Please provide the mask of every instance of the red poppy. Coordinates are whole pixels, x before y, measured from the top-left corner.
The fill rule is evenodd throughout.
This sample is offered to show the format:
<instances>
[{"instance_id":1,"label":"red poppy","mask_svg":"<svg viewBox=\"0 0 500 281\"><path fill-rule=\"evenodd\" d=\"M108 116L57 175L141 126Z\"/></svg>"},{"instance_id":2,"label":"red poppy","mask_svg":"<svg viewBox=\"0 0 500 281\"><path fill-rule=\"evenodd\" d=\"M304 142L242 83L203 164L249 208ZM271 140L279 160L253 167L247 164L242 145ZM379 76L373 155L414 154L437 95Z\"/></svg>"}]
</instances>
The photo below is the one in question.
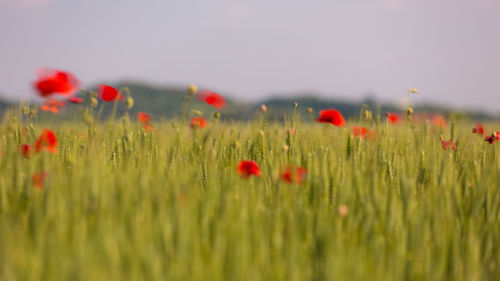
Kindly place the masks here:
<instances>
[{"instance_id":1,"label":"red poppy","mask_svg":"<svg viewBox=\"0 0 500 281\"><path fill-rule=\"evenodd\" d=\"M143 123L145 131L151 131L152 129L152 127L150 123L149 122L151 118L149 114L143 112L139 112L137 116L139 122Z\"/></svg>"},{"instance_id":2,"label":"red poppy","mask_svg":"<svg viewBox=\"0 0 500 281\"><path fill-rule=\"evenodd\" d=\"M316 122L325 123L329 123L336 126L340 127L344 126L346 122L344 118L341 113L337 110L331 109L328 109L320 111L320 117L316 119L318 121Z\"/></svg>"},{"instance_id":3,"label":"red poppy","mask_svg":"<svg viewBox=\"0 0 500 281\"><path fill-rule=\"evenodd\" d=\"M257 176L261 176L261 173L259 167L255 161L249 160L241 160L238 166L238 173L243 176L241 177L247 178L251 176L252 175Z\"/></svg>"},{"instance_id":4,"label":"red poppy","mask_svg":"<svg viewBox=\"0 0 500 281\"><path fill-rule=\"evenodd\" d=\"M191 118L190 127L191 129L198 128L204 128L208 126L208 123L206 119L202 117L193 117Z\"/></svg>"},{"instance_id":5,"label":"red poppy","mask_svg":"<svg viewBox=\"0 0 500 281\"><path fill-rule=\"evenodd\" d=\"M450 141L441 140L442 148L446 150L449 148L456 150L457 150L456 141L454 140L455 141L448 140Z\"/></svg>"},{"instance_id":6,"label":"red poppy","mask_svg":"<svg viewBox=\"0 0 500 281\"><path fill-rule=\"evenodd\" d=\"M45 111L49 111L56 114L59 112L57 107L47 106L49 105L42 105L41 107L40 105L40 110Z\"/></svg>"},{"instance_id":7,"label":"red poppy","mask_svg":"<svg viewBox=\"0 0 500 281\"><path fill-rule=\"evenodd\" d=\"M491 135L486 137L485 140L486 141L490 143L491 144L492 144L496 141L500 141L500 132L493 132Z\"/></svg>"},{"instance_id":8,"label":"red poppy","mask_svg":"<svg viewBox=\"0 0 500 281\"><path fill-rule=\"evenodd\" d=\"M472 129L472 132L475 134L480 134L481 136L484 135L484 128L482 124L481 123L477 123L475 128Z\"/></svg>"},{"instance_id":9,"label":"red poppy","mask_svg":"<svg viewBox=\"0 0 500 281\"><path fill-rule=\"evenodd\" d=\"M444 137L442 135L440 136L442 147L443 149L448 150L446 149L450 148L454 150L457 150L456 140L453 140L445 141Z\"/></svg>"},{"instance_id":10,"label":"red poppy","mask_svg":"<svg viewBox=\"0 0 500 281\"><path fill-rule=\"evenodd\" d=\"M66 104L66 102L51 98L49 98L40 106L40 110L45 111L49 111L56 114L58 113L60 108L64 107Z\"/></svg>"},{"instance_id":11,"label":"red poppy","mask_svg":"<svg viewBox=\"0 0 500 281\"><path fill-rule=\"evenodd\" d=\"M445 128L446 126L446 122L444 118L445 117L439 116L435 116L433 120L434 125L441 128Z\"/></svg>"},{"instance_id":12,"label":"red poppy","mask_svg":"<svg viewBox=\"0 0 500 281\"><path fill-rule=\"evenodd\" d=\"M42 133L35 143L37 153L43 150L47 150L53 152L53 153L57 153L57 146L58 142L56 137L54 133L48 129L44 129Z\"/></svg>"},{"instance_id":13,"label":"red poppy","mask_svg":"<svg viewBox=\"0 0 500 281\"><path fill-rule=\"evenodd\" d=\"M288 183L292 183L301 184L304 180L307 173L307 170L303 167L298 167L294 169L292 169L288 167L280 174L280 178L284 181Z\"/></svg>"},{"instance_id":14,"label":"red poppy","mask_svg":"<svg viewBox=\"0 0 500 281\"><path fill-rule=\"evenodd\" d=\"M98 97L104 101L109 102L114 102L117 100L122 100L124 99L122 94L116 89L110 86L106 85L99 85L98 88Z\"/></svg>"},{"instance_id":15,"label":"red poppy","mask_svg":"<svg viewBox=\"0 0 500 281\"><path fill-rule=\"evenodd\" d=\"M210 105L216 108L216 109L220 109L224 108L226 104L226 100L223 97L216 93L212 91L208 90L200 90L197 95L199 100L205 102Z\"/></svg>"},{"instance_id":16,"label":"red poppy","mask_svg":"<svg viewBox=\"0 0 500 281\"><path fill-rule=\"evenodd\" d=\"M29 158L30 156L31 150L31 146L27 144L23 144L19 146L19 151L23 154L21 155L25 158Z\"/></svg>"},{"instance_id":17,"label":"red poppy","mask_svg":"<svg viewBox=\"0 0 500 281\"><path fill-rule=\"evenodd\" d=\"M32 174L32 181L36 189L41 190L43 190L43 185L45 180L48 175L48 173L46 172L40 172L42 173L38 173Z\"/></svg>"},{"instance_id":18,"label":"red poppy","mask_svg":"<svg viewBox=\"0 0 500 281\"><path fill-rule=\"evenodd\" d=\"M145 124L149 122L150 120L150 115L146 113L142 112L139 112L137 116L137 117L140 122Z\"/></svg>"},{"instance_id":19,"label":"red poppy","mask_svg":"<svg viewBox=\"0 0 500 281\"><path fill-rule=\"evenodd\" d=\"M487 136L485 139L485 141L490 142L488 143L493 144L495 142L495 138L492 136Z\"/></svg>"},{"instance_id":20,"label":"red poppy","mask_svg":"<svg viewBox=\"0 0 500 281\"><path fill-rule=\"evenodd\" d=\"M75 93L79 86L79 82L76 77L72 74L68 72L59 70L51 69L40 69L37 71L38 79L34 82L34 86L38 92L40 96L45 97L55 94L66 96L73 95L71 94Z\"/></svg>"},{"instance_id":21,"label":"red poppy","mask_svg":"<svg viewBox=\"0 0 500 281\"><path fill-rule=\"evenodd\" d=\"M150 132L148 131L152 131L153 128L151 124L147 123L143 125L145 126L144 127L145 131Z\"/></svg>"},{"instance_id":22,"label":"red poppy","mask_svg":"<svg viewBox=\"0 0 500 281\"><path fill-rule=\"evenodd\" d=\"M352 132L355 137L359 137L363 139L371 136L371 130L368 129L364 127L359 126L355 126L353 127L352 128Z\"/></svg>"},{"instance_id":23,"label":"red poppy","mask_svg":"<svg viewBox=\"0 0 500 281\"><path fill-rule=\"evenodd\" d=\"M399 122L400 118L395 114L391 113L387 113L386 115L387 119L389 122L394 124Z\"/></svg>"},{"instance_id":24,"label":"red poppy","mask_svg":"<svg viewBox=\"0 0 500 281\"><path fill-rule=\"evenodd\" d=\"M84 99L80 97L71 97L67 99L68 101L68 102L76 104L80 104L84 102Z\"/></svg>"}]
</instances>

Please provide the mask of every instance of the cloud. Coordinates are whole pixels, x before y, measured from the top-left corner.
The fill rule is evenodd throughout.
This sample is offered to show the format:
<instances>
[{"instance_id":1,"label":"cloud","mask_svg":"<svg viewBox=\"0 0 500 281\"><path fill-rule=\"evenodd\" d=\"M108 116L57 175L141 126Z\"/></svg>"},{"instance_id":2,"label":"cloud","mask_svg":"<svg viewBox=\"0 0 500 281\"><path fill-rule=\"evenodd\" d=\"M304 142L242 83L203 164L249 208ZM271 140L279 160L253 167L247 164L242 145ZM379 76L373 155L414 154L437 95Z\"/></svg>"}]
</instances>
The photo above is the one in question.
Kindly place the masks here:
<instances>
[{"instance_id":1,"label":"cloud","mask_svg":"<svg viewBox=\"0 0 500 281\"><path fill-rule=\"evenodd\" d=\"M236 3L230 3L226 8L226 14L231 18L241 20L247 20L252 18L254 14L254 12L252 8L247 4L240 2Z\"/></svg>"}]
</instances>

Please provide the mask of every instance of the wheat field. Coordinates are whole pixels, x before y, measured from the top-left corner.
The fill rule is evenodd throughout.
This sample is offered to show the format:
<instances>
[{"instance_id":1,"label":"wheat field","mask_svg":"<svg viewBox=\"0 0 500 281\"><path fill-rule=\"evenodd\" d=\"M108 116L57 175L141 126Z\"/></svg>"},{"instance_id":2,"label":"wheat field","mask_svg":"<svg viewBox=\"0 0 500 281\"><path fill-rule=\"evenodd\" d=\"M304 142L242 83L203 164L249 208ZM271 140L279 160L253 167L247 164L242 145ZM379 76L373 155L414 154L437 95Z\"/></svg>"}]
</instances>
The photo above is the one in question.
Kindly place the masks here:
<instances>
[{"instance_id":1,"label":"wheat field","mask_svg":"<svg viewBox=\"0 0 500 281\"><path fill-rule=\"evenodd\" d=\"M500 160L497 156L499 144L490 144L471 130L475 123L450 120L448 127L437 127L428 122L404 121L393 125L379 115L373 120L351 120L343 127L304 121L305 115L297 114L297 121L267 122L263 113L249 124L212 119L206 128L192 128L183 120L153 121L151 130L127 115L103 122L87 123L74 120L48 124L25 116L20 109L5 119L0 128L0 280L353 280L500 280ZM46 127L57 137L57 152L43 149L37 153L33 144L27 156L20 152L20 145L35 143ZM243 160L253 160L260 167L260 176L238 174L238 164ZM302 167L307 171L299 181L286 182L282 174L288 167ZM366 138L353 136L351 126L369 127L374 135ZM456 141L456 149L444 149L439 135ZM489 128L499 128L498 124L484 124Z\"/></svg>"}]
</instances>

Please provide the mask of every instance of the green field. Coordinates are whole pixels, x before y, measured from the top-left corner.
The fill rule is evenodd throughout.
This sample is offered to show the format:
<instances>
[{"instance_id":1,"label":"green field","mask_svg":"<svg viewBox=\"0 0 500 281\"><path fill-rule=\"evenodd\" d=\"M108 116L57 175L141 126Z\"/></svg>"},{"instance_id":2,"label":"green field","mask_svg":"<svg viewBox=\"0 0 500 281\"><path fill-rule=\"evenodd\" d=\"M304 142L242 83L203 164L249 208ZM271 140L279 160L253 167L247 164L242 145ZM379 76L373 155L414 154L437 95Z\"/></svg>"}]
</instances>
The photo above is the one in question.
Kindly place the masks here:
<instances>
[{"instance_id":1,"label":"green field","mask_svg":"<svg viewBox=\"0 0 500 281\"><path fill-rule=\"evenodd\" d=\"M173 120L152 122L153 130L147 133L136 119L126 117L89 126L83 122L41 123L19 114L5 119L0 128L0 280L260 280L500 280L500 173L499 142L489 145L483 137L471 133L474 122L448 120L448 127L441 129L427 123L405 122L395 126L378 117L379 121L349 120L344 128L304 121L310 116L298 116L295 134L290 134L291 122L265 122L263 115L248 124L209 120L211 125L204 129L191 130L188 123ZM22 144L33 144L44 128L52 130L58 138L57 154L48 151L32 152L29 158L24 158L17 147ZM302 184L289 184L280 179L280 174L287 166L307 168L307 176ZM244 178L237 172L238 162L245 159L256 160L263 175ZM374 138L361 139L351 136L351 128L356 124L375 129ZM440 134L457 140L457 150L441 148ZM33 184L32 175L41 172L48 173L42 189ZM490 131L500 129L500 124L484 124Z\"/></svg>"}]
</instances>

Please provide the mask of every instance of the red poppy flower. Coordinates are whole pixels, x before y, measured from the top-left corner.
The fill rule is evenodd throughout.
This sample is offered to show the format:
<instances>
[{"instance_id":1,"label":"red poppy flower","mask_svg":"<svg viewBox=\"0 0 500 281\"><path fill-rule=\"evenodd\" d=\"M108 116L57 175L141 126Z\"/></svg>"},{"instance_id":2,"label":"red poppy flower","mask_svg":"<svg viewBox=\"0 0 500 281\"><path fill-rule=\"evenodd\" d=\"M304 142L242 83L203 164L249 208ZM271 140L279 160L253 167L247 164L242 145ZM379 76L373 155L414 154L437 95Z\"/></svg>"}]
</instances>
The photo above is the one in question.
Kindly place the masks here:
<instances>
[{"instance_id":1,"label":"red poppy flower","mask_svg":"<svg viewBox=\"0 0 500 281\"><path fill-rule=\"evenodd\" d=\"M142 123L148 123L150 120L150 115L146 113L142 112L139 112L137 116L138 120Z\"/></svg>"},{"instance_id":2,"label":"red poppy flower","mask_svg":"<svg viewBox=\"0 0 500 281\"><path fill-rule=\"evenodd\" d=\"M42 105L40 108L40 110L45 111L49 111L56 114L59 112L58 108L45 105Z\"/></svg>"},{"instance_id":3,"label":"red poppy flower","mask_svg":"<svg viewBox=\"0 0 500 281\"><path fill-rule=\"evenodd\" d=\"M150 123L149 122L151 118L149 114L143 112L139 112L137 116L139 122L143 123L144 127L146 131L151 131L152 129L152 127Z\"/></svg>"},{"instance_id":4,"label":"red poppy flower","mask_svg":"<svg viewBox=\"0 0 500 281\"><path fill-rule=\"evenodd\" d=\"M19 151L23 154L21 155L25 158L29 158L30 156L31 150L31 146L27 144L23 144L19 146Z\"/></svg>"},{"instance_id":5,"label":"red poppy flower","mask_svg":"<svg viewBox=\"0 0 500 281\"><path fill-rule=\"evenodd\" d=\"M387 113L386 116L389 122L394 124L399 122L400 118L395 114L391 113Z\"/></svg>"},{"instance_id":6,"label":"red poppy flower","mask_svg":"<svg viewBox=\"0 0 500 281\"><path fill-rule=\"evenodd\" d=\"M40 96L45 97L55 94L66 96L73 95L71 94L75 93L79 86L79 82L76 77L72 74L68 72L59 70L51 69L40 69L37 71L38 79L34 82L34 86L38 92Z\"/></svg>"},{"instance_id":7,"label":"red poppy flower","mask_svg":"<svg viewBox=\"0 0 500 281\"><path fill-rule=\"evenodd\" d=\"M56 114L58 113L60 108L64 107L66 104L66 102L51 98L49 98L40 106L40 110L45 111L49 111Z\"/></svg>"},{"instance_id":8,"label":"red poppy flower","mask_svg":"<svg viewBox=\"0 0 500 281\"><path fill-rule=\"evenodd\" d=\"M307 173L307 170L303 167L298 167L294 169L292 169L288 167L280 174L280 178L284 181L288 183L292 183L301 184L304 180Z\"/></svg>"},{"instance_id":9,"label":"red poppy flower","mask_svg":"<svg viewBox=\"0 0 500 281\"><path fill-rule=\"evenodd\" d=\"M116 89L110 86L106 85L99 85L98 88L98 97L104 101L109 102L114 102L117 100L122 100L124 99L122 94Z\"/></svg>"},{"instance_id":10,"label":"red poppy flower","mask_svg":"<svg viewBox=\"0 0 500 281\"><path fill-rule=\"evenodd\" d=\"M485 138L485 141L490 142L488 143L492 144L496 141L500 141L500 132L493 132L493 133Z\"/></svg>"},{"instance_id":11,"label":"red poppy flower","mask_svg":"<svg viewBox=\"0 0 500 281\"><path fill-rule=\"evenodd\" d=\"M190 127L191 129L198 128L204 128L208 126L208 123L206 119L202 117L193 117L191 118Z\"/></svg>"},{"instance_id":12,"label":"red poppy flower","mask_svg":"<svg viewBox=\"0 0 500 281\"><path fill-rule=\"evenodd\" d=\"M208 90L200 90L197 95L199 100L205 102L210 105L216 108L216 109L220 109L224 108L226 104L226 100L223 97L216 93L212 91Z\"/></svg>"},{"instance_id":13,"label":"red poppy flower","mask_svg":"<svg viewBox=\"0 0 500 281\"><path fill-rule=\"evenodd\" d=\"M147 123L143 125L145 126L144 127L145 131L146 131L148 132L153 130L153 128L151 124Z\"/></svg>"},{"instance_id":14,"label":"red poppy flower","mask_svg":"<svg viewBox=\"0 0 500 281\"><path fill-rule=\"evenodd\" d=\"M368 129L364 127L359 126L355 126L353 127L352 128L352 132L355 137L359 137L363 139L371 136L371 130Z\"/></svg>"},{"instance_id":15,"label":"red poppy flower","mask_svg":"<svg viewBox=\"0 0 500 281\"><path fill-rule=\"evenodd\" d=\"M346 122L344 118L341 113L337 110L331 109L326 109L328 110L324 110L320 111L320 117L316 119L318 121L316 122L325 123L329 123L336 126L340 127L344 126Z\"/></svg>"},{"instance_id":16,"label":"red poppy flower","mask_svg":"<svg viewBox=\"0 0 500 281\"><path fill-rule=\"evenodd\" d=\"M255 161L249 160L241 160L238 166L238 173L243 176L241 177L247 178L251 176L252 175L257 176L261 176L260 168L259 167Z\"/></svg>"},{"instance_id":17,"label":"red poppy flower","mask_svg":"<svg viewBox=\"0 0 500 281\"><path fill-rule=\"evenodd\" d=\"M446 150L449 148L454 149L452 150L457 150L457 147L456 140L453 140L445 141L444 137L442 135L440 136L442 147L445 151Z\"/></svg>"},{"instance_id":18,"label":"red poppy flower","mask_svg":"<svg viewBox=\"0 0 500 281\"><path fill-rule=\"evenodd\" d=\"M80 97L71 97L67 99L68 101L68 102L76 104L80 104L84 102L84 99Z\"/></svg>"},{"instance_id":19,"label":"red poppy flower","mask_svg":"<svg viewBox=\"0 0 500 281\"><path fill-rule=\"evenodd\" d=\"M484 128L482 124L481 123L477 123L475 128L472 129L472 132L475 134L480 134L481 136L484 135Z\"/></svg>"},{"instance_id":20,"label":"red poppy flower","mask_svg":"<svg viewBox=\"0 0 500 281\"><path fill-rule=\"evenodd\" d=\"M42 133L35 143L36 151L39 152L43 150L47 150L53 152L53 153L57 153L57 146L58 142L56 137L54 133L48 129L44 129Z\"/></svg>"},{"instance_id":21,"label":"red poppy flower","mask_svg":"<svg viewBox=\"0 0 500 281\"><path fill-rule=\"evenodd\" d=\"M40 172L42 173L38 173L32 174L32 181L36 189L41 190L43 190L43 185L45 180L48 175L48 173L46 172Z\"/></svg>"},{"instance_id":22,"label":"red poppy flower","mask_svg":"<svg viewBox=\"0 0 500 281\"><path fill-rule=\"evenodd\" d=\"M446 122L444 118L445 117L439 116L435 116L433 120L434 125L441 128L445 128L446 126Z\"/></svg>"},{"instance_id":23,"label":"red poppy flower","mask_svg":"<svg viewBox=\"0 0 500 281\"><path fill-rule=\"evenodd\" d=\"M446 150L449 148L456 150L457 150L456 141L454 140L455 141L448 140L450 141L441 140L442 148Z\"/></svg>"}]
</instances>

